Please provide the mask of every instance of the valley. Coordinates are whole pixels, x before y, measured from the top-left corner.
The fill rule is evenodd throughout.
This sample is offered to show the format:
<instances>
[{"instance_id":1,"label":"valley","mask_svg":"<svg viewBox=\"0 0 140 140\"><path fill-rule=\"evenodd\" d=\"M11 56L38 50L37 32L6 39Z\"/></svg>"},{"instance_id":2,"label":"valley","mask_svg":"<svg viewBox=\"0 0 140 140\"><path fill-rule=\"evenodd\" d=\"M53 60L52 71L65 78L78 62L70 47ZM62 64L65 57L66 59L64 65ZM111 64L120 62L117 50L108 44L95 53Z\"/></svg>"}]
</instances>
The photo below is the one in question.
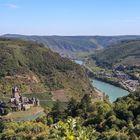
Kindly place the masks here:
<instances>
[{"instance_id":1,"label":"valley","mask_svg":"<svg viewBox=\"0 0 140 140\"><path fill-rule=\"evenodd\" d=\"M129 70L125 67L124 69L123 66L119 66L115 68L111 69L110 67L110 69L102 67L95 65L95 61L90 61L85 64L88 69L89 67L92 72L89 72L89 76L108 83L118 86L131 92L135 92L135 91L139 90L140 83L139 82L139 77L135 77L133 73L131 72L136 71L135 74L135 75L139 75L139 70L134 68L133 70L133 67L131 71L129 68ZM122 67L121 68L121 69L118 68Z\"/></svg>"},{"instance_id":2,"label":"valley","mask_svg":"<svg viewBox=\"0 0 140 140\"><path fill-rule=\"evenodd\" d=\"M126 90L124 90L125 88L123 90L123 87L119 87L119 84L118 86L117 82L113 84L112 82L108 81L105 80L105 76L104 79L100 78L93 74L94 72L95 66L93 70L90 69L90 71L92 71L91 73L87 72L89 73L89 77L91 82L93 86L93 87L98 88L96 89L108 96L109 100L109 101L113 102L114 101L118 98L129 94L130 93ZM74 60L77 64L85 66L88 70L90 68L88 67L87 66L84 62L85 61L79 60ZM99 77L99 72L98 75Z\"/></svg>"},{"instance_id":3,"label":"valley","mask_svg":"<svg viewBox=\"0 0 140 140\"><path fill-rule=\"evenodd\" d=\"M0 140L140 140L140 26L140 0L72 0L0 0L0 15L1 19L0 24Z\"/></svg>"},{"instance_id":4,"label":"valley","mask_svg":"<svg viewBox=\"0 0 140 140\"><path fill-rule=\"evenodd\" d=\"M20 88L21 93L46 93L57 90L62 89L64 90L66 96L68 97L77 96L77 98L85 92L89 92L94 91L86 74L85 75L85 70L78 65L74 63L67 58L63 58L57 53L52 52L51 50L46 48L40 44L37 44L33 42L24 41L15 39L1 39L0 42L0 58L1 62L0 67L1 67L0 76L0 89L1 93L8 95L11 91L12 86L17 84Z\"/></svg>"},{"instance_id":5,"label":"valley","mask_svg":"<svg viewBox=\"0 0 140 140\"><path fill-rule=\"evenodd\" d=\"M17 39L0 38L0 62L1 60L0 67L1 68L0 75L0 115L9 115L7 116L14 120L20 119L14 116L19 116L21 120L27 117L28 113L24 116L24 114L20 111L26 111L40 106L45 109L51 109L56 101L60 101L63 109L67 103L71 98L75 98L78 102L85 94L89 94L95 100L97 99L104 100L104 95L96 90L94 88L90 82L86 73L85 68L73 62L67 58L63 58L57 53L52 52L50 49L46 48L41 44L36 43L31 41L26 41ZM29 112L29 113L36 117L36 113ZM13 113L18 111L20 113ZM9 114L13 112L11 115ZM31 117L29 118L35 118Z\"/></svg>"},{"instance_id":6,"label":"valley","mask_svg":"<svg viewBox=\"0 0 140 140\"><path fill-rule=\"evenodd\" d=\"M88 69L89 67L92 72L93 70L93 74L89 74L92 76L96 77L96 78L107 82L121 87L132 92L139 90L140 86L140 69L139 71L140 65L140 54L139 50L140 46L140 43L137 39L136 41L132 40L133 41L122 41L124 42L117 44L119 45L112 46L96 53L96 54L91 55L87 60L86 58L85 64Z\"/></svg>"},{"instance_id":7,"label":"valley","mask_svg":"<svg viewBox=\"0 0 140 140\"><path fill-rule=\"evenodd\" d=\"M72 59L79 59L84 61L87 68L94 72L93 73L93 74L96 78L110 83L121 87L125 89L133 92L137 90L139 90L140 73L139 69L140 65L140 51L139 53L140 47L140 36L132 36L134 35L126 36L28 36L13 34L8 34L6 35L1 36L3 37L10 38L14 38L33 41L44 44L45 47L49 48L54 51L59 53L61 56L66 57Z\"/></svg>"},{"instance_id":8,"label":"valley","mask_svg":"<svg viewBox=\"0 0 140 140\"><path fill-rule=\"evenodd\" d=\"M42 44L37 44L34 42L17 39L12 39L2 38L0 41L0 59L2 63L0 65L1 69L0 74L0 121L0 139L6 140L18 138L22 140L27 139L34 139L38 140L43 139L56 139L56 134L58 139L81 138L86 137L88 140L105 138L114 139L114 137L128 139L139 138L139 106L140 108L139 95L140 95L135 86L139 86L139 82L137 78L139 78L139 61L135 61L135 65L124 64L120 61L115 61L110 63L110 61L105 62L102 60L107 60L108 55L103 56L106 59L99 60L105 53L99 55L104 49L92 54L80 57L77 59L71 59L63 57L47 48ZM11 97L11 88L17 85L19 90L15 89ZM128 82L125 86L119 85L121 81ZM129 90L130 92L123 90L122 88ZM128 84L132 83L132 87ZM120 60L120 58L115 58ZM118 86L123 88L116 87Z\"/></svg>"},{"instance_id":9,"label":"valley","mask_svg":"<svg viewBox=\"0 0 140 140\"><path fill-rule=\"evenodd\" d=\"M113 46L123 41L139 40L140 38L140 36L138 35L131 35L113 36L54 36L39 36L35 35L31 36L15 34L7 34L0 36L3 38L10 38L21 39L27 41L33 41L40 44L40 43L44 44L45 47L50 49L55 52L58 52L61 56L69 58L74 59L82 58L90 55L94 53L99 50L103 50L103 49L113 45Z\"/></svg>"}]
</instances>

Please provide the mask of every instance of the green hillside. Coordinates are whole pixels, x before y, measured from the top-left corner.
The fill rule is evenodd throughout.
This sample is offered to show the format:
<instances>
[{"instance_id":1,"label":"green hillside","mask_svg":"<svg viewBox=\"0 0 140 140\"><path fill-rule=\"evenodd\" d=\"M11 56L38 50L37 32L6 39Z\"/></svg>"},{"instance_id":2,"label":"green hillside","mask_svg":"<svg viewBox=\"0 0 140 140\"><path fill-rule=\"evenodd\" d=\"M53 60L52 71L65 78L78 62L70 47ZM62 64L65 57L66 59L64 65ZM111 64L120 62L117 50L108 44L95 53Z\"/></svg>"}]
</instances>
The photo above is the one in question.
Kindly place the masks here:
<instances>
[{"instance_id":1,"label":"green hillside","mask_svg":"<svg viewBox=\"0 0 140 140\"><path fill-rule=\"evenodd\" d=\"M100 65L109 65L109 66L117 64L133 65L137 65L140 66L140 43L139 39L138 41L134 40L136 41L122 41L122 42L107 48L93 55L95 56L91 57L96 60L96 62Z\"/></svg>"},{"instance_id":2,"label":"green hillside","mask_svg":"<svg viewBox=\"0 0 140 140\"><path fill-rule=\"evenodd\" d=\"M32 41L34 41L39 43L43 43L45 47L49 48L56 52L57 52L63 56L75 58L80 58L84 56L87 56L94 53L97 50L99 50L107 47L113 44L116 44L124 40L135 40L140 39L140 36L131 35L129 36L34 36L29 36L13 34L7 34L2 37L15 38Z\"/></svg>"},{"instance_id":3,"label":"green hillside","mask_svg":"<svg viewBox=\"0 0 140 140\"><path fill-rule=\"evenodd\" d=\"M22 93L41 93L49 91L53 91L61 89L63 89L66 96L73 96L78 97L82 95L87 92L91 92L92 88L84 70L78 65L66 58L62 58L59 54L55 53L54 53L49 49L43 47L43 45L34 43L32 42L23 41L15 39L16 40L6 39L0 39L0 94L4 94L9 95L11 92L11 87L16 84L19 88Z\"/></svg>"}]
</instances>

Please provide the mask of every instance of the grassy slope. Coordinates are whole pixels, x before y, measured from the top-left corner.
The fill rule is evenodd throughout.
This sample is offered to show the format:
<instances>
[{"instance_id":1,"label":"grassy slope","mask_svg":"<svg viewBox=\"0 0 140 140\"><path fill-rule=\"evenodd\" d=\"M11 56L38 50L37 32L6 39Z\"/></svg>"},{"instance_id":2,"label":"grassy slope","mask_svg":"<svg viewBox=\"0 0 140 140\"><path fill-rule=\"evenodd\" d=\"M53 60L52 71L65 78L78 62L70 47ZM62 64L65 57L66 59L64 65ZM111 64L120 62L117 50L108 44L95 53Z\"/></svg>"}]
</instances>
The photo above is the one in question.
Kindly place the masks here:
<instances>
[{"instance_id":1,"label":"grassy slope","mask_svg":"<svg viewBox=\"0 0 140 140\"><path fill-rule=\"evenodd\" d=\"M101 51L93 56L93 59L96 59L97 62L102 64L105 63L110 65L115 64L119 64L123 63L121 64L132 65L140 65L140 41L125 41L123 42L118 44L111 47L107 48L102 51Z\"/></svg>"},{"instance_id":2,"label":"grassy slope","mask_svg":"<svg viewBox=\"0 0 140 140\"><path fill-rule=\"evenodd\" d=\"M41 45L35 44L35 43L18 40L14 40L2 39L0 41L0 70L1 68L0 75L0 93L5 93L10 94L11 90L11 87L15 84L17 84L20 88L21 92L25 92L24 93L28 92L32 93L37 92L43 92L60 89L65 89L65 93L71 96L73 96L78 97L92 89L89 81L83 69L78 65L70 61L69 59L60 57L60 55L56 53L54 53L50 50L45 48Z\"/></svg>"},{"instance_id":3,"label":"grassy slope","mask_svg":"<svg viewBox=\"0 0 140 140\"><path fill-rule=\"evenodd\" d=\"M23 120L21 121L33 120L37 118L38 116L43 115L43 108L39 107L32 107L32 108L26 111L15 112L11 112L11 113L3 117L3 119L5 119L8 120L6 119L11 120L18 121ZM41 112L40 115L36 115L39 114L40 111Z\"/></svg>"}]
</instances>

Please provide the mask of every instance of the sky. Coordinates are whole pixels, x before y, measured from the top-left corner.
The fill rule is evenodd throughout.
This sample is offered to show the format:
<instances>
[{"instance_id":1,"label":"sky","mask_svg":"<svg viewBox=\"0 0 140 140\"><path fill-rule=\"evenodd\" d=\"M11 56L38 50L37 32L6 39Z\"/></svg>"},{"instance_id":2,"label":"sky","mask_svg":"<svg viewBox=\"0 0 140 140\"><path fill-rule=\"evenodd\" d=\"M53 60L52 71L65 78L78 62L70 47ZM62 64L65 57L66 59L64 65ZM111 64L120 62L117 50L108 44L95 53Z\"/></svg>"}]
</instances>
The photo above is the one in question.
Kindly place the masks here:
<instances>
[{"instance_id":1,"label":"sky","mask_svg":"<svg viewBox=\"0 0 140 140\"><path fill-rule=\"evenodd\" d=\"M14 34L35 35L140 35L140 0L0 0L0 34Z\"/></svg>"}]
</instances>

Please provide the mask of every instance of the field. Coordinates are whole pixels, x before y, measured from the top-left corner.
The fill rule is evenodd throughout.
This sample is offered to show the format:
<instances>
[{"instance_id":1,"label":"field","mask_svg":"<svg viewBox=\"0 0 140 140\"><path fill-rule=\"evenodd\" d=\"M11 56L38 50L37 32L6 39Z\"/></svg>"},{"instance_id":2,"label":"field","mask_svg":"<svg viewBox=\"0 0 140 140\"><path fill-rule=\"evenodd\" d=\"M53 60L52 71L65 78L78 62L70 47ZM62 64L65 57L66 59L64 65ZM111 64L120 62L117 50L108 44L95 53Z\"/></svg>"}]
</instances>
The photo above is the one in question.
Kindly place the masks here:
<instances>
[{"instance_id":1,"label":"field","mask_svg":"<svg viewBox=\"0 0 140 140\"><path fill-rule=\"evenodd\" d=\"M9 114L3 117L3 119L17 121L22 121L33 120L40 116L46 114L43 112L43 108L41 107L32 107L32 108L26 111L21 111L9 113Z\"/></svg>"},{"instance_id":2,"label":"field","mask_svg":"<svg viewBox=\"0 0 140 140\"><path fill-rule=\"evenodd\" d=\"M51 92L53 97L52 98L53 101L60 100L58 101L67 102L68 100L68 99L64 92L64 90L55 90L57 91L53 91Z\"/></svg>"},{"instance_id":3,"label":"field","mask_svg":"<svg viewBox=\"0 0 140 140\"><path fill-rule=\"evenodd\" d=\"M67 100L66 96L60 91L64 91L63 90L59 90L57 91L50 92L44 93L39 93L25 94L23 95L25 96L29 98L30 98L34 97L39 99L40 101L40 105L44 108L48 108L46 109L51 108L52 108L54 103L55 103L56 100L59 100L60 101L60 105L61 103L63 107L64 104L64 107L66 103L65 103Z\"/></svg>"},{"instance_id":4,"label":"field","mask_svg":"<svg viewBox=\"0 0 140 140\"><path fill-rule=\"evenodd\" d=\"M29 93L23 95L29 98L30 98L34 97L39 99L40 101L40 105L45 108L50 107L52 107L54 102L52 101L52 97L51 93L47 92L49 93L35 93L27 94Z\"/></svg>"}]
</instances>

